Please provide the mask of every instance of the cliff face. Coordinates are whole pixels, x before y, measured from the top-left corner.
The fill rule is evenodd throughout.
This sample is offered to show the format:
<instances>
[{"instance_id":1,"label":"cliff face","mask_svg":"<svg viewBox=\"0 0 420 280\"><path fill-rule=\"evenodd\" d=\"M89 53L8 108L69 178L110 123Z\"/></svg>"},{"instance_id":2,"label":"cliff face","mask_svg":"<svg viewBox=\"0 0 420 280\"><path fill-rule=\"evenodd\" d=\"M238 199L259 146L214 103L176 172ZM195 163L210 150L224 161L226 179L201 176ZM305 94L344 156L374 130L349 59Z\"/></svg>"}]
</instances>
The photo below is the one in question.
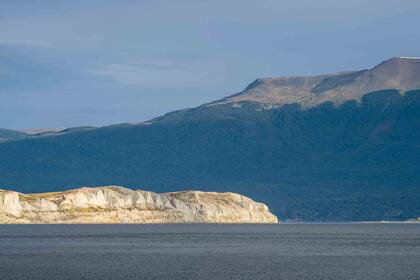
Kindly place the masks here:
<instances>
[{"instance_id":1,"label":"cliff face","mask_svg":"<svg viewBox=\"0 0 420 280\"><path fill-rule=\"evenodd\" d=\"M189 191L166 193L159 194L140 190L132 190L115 186L84 188L61 192L33 194L24 194L12 191L0 190L0 223L144 223L277 223L277 217L270 213L268 207L264 204L256 202L247 197L234 193L225 193Z\"/></svg>"}]
</instances>

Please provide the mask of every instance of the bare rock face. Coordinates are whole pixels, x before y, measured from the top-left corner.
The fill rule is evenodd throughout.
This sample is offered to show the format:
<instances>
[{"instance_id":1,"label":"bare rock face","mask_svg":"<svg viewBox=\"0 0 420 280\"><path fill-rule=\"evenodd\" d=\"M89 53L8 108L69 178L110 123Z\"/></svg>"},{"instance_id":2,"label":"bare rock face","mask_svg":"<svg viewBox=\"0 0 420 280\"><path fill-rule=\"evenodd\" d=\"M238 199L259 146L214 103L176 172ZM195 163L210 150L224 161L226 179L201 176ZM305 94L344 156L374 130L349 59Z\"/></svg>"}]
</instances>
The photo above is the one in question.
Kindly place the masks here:
<instances>
[{"instance_id":1,"label":"bare rock face","mask_svg":"<svg viewBox=\"0 0 420 280\"><path fill-rule=\"evenodd\" d=\"M287 77L265 78L257 79L247 87L244 91L209 104L213 105L229 103L236 103L246 101L256 102L268 105L279 105L297 103L306 108L315 106L325 102L332 102L338 105L350 100L354 100L359 101L365 94L377 91L389 89L396 89L403 93L412 90L420 88L420 58L406 57L394 57L383 62L372 68L363 70L350 72L303 77Z\"/></svg>"},{"instance_id":2,"label":"bare rock face","mask_svg":"<svg viewBox=\"0 0 420 280\"><path fill-rule=\"evenodd\" d=\"M264 204L256 202L245 196L234 193L224 193L193 191L188 191L159 194L140 190L133 190L116 186L107 186L94 188L84 188L61 192L33 194L24 194L12 191L0 190L0 223L12 224L29 223L278 223L277 217L270 213L268 207Z\"/></svg>"}]
</instances>

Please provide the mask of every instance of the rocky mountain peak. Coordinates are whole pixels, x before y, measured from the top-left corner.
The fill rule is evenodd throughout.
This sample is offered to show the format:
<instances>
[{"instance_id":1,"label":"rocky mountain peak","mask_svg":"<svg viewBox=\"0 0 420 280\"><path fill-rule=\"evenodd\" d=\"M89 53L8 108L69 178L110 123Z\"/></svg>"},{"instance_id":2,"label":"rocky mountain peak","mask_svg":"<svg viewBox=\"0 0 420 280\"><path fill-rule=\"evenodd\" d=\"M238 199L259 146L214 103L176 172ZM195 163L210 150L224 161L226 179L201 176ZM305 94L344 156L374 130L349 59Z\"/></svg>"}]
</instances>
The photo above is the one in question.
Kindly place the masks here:
<instances>
[{"instance_id":1,"label":"rocky mountain peak","mask_svg":"<svg viewBox=\"0 0 420 280\"><path fill-rule=\"evenodd\" d=\"M377 80L385 85L404 91L420 88L420 58L412 57L394 57L383 62L373 68L369 72L369 74L372 74Z\"/></svg>"},{"instance_id":2,"label":"rocky mountain peak","mask_svg":"<svg viewBox=\"0 0 420 280\"><path fill-rule=\"evenodd\" d=\"M403 93L412 90L420 88L420 58L412 57L394 57L379 64L372 68L362 70L320 75L316 76L303 76L259 78L246 87L243 91L210 104L213 105L231 103L235 103L247 101L273 105L279 105L295 103L301 104L304 108L312 107L325 102L332 102L338 105L350 100L359 100L366 94L377 91L389 89L396 89Z\"/></svg>"}]
</instances>

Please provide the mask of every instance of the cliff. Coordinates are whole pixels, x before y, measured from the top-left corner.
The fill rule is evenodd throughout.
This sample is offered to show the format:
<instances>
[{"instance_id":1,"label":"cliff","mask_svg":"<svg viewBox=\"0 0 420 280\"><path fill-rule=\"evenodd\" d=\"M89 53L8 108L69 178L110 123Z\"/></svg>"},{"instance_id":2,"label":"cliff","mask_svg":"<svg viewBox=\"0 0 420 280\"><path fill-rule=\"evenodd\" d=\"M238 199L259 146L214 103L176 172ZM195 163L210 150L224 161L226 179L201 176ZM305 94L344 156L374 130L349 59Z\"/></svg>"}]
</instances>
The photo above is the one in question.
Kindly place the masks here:
<instances>
[{"instance_id":1,"label":"cliff","mask_svg":"<svg viewBox=\"0 0 420 280\"><path fill-rule=\"evenodd\" d=\"M193 191L176 192L159 194L140 190L133 190L116 186L107 186L94 188L83 188L61 192L30 194L24 194L12 191L0 190L0 223L12 224L29 223L277 223L277 217L270 213L268 207L264 204L256 202L245 196L234 193L224 193Z\"/></svg>"}]
</instances>

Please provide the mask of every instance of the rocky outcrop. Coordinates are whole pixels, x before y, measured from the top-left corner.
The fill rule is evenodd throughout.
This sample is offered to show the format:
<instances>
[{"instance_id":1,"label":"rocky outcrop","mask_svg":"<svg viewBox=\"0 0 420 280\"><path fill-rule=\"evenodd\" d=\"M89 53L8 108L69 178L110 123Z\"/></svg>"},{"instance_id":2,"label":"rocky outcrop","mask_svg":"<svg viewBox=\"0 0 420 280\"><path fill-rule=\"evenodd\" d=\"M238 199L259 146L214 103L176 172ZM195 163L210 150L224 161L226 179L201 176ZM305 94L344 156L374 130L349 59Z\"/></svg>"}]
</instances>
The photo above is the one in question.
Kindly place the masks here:
<instances>
[{"instance_id":1,"label":"rocky outcrop","mask_svg":"<svg viewBox=\"0 0 420 280\"><path fill-rule=\"evenodd\" d=\"M84 188L61 192L33 194L24 194L12 191L0 190L0 223L137 223L277 223L277 217L270 213L268 207L264 204L256 202L245 196L234 193L224 193L193 191L176 192L159 194L140 190L133 190L116 186L105 186L107 187Z\"/></svg>"}]
</instances>

